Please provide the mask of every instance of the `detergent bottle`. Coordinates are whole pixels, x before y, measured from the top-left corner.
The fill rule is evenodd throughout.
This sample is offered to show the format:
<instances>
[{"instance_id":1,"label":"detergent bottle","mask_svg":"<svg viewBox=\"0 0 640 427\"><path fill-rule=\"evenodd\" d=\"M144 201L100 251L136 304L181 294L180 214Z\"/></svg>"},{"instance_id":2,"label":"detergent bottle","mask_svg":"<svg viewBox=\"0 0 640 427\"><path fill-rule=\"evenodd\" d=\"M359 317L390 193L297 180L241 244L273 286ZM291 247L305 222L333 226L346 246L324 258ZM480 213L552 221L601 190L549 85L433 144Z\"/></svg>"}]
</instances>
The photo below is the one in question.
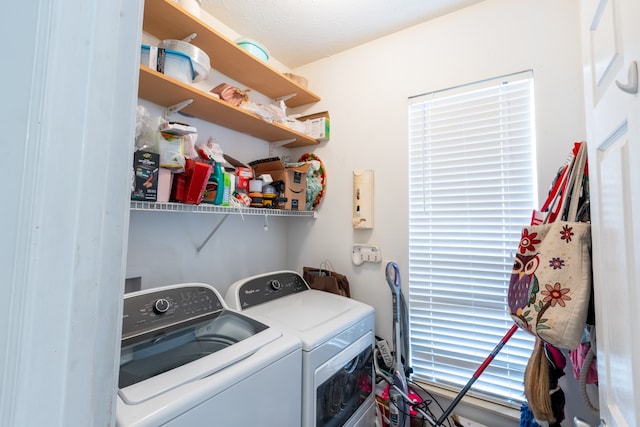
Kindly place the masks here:
<instances>
[{"instance_id":1,"label":"detergent bottle","mask_svg":"<svg viewBox=\"0 0 640 427\"><path fill-rule=\"evenodd\" d=\"M215 162L213 174L212 173L211 178L216 184L217 189L215 198L212 204L218 205L222 205L224 197L224 173L221 166L220 162Z\"/></svg>"},{"instance_id":2,"label":"detergent bottle","mask_svg":"<svg viewBox=\"0 0 640 427\"><path fill-rule=\"evenodd\" d=\"M213 165L213 171L210 176L207 182L202 202L206 203L220 205L222 204L224 195L223 192L224 185L222 169L220 163L212 160L211 162Z\"/></svg>"}]
</instances>

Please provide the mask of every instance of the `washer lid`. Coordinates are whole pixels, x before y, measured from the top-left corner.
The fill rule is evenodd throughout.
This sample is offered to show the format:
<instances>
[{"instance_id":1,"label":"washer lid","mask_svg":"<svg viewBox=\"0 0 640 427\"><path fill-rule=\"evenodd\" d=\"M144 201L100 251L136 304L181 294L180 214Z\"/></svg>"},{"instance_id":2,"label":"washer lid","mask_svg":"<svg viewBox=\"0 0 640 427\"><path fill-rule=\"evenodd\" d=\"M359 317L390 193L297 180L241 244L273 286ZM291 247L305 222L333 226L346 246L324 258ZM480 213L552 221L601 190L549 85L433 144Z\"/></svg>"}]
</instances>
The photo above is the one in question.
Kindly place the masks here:
<instances>
[{"instance_id":1,"label":"washer lid","mask_svg":"<svg viewBox=\"0 0 640 427\"><path fill-rule=\"evenodd\" d=\"M258 320L284 331L291 333L301 339L304 351L311 351L346 330L357 324L361 324L364 329L373 328L374 309L370 306L355 300L327 292L314 290L289 295L242 311ZM364 330L358 333L363 334Z\"/></svg>"},{"instance_id":2,"label":"washer lid","mask_svg":"<svg viewBox=\"0 0 640 427\"><path fill-rule=\"evenodd\" d=\"M350 329L350 333L359 336L374 328L374 310L371 306L349 298L327 292L311 289L297 272L285 270L261 274L237 281L230 286L225 295L225 301L227 305L271 326L297 336L302 342L303 351L310 351Z\"/></svg>"},{"instance_id":3,"label":"washer lid","mask_svg":"<svg viewBox=\"0 0 640 427\"><path fill-rule=\"evenodd\" d=\"M125 295L123 306L123 321L119 381L119 395L126 404L137 404L191 381L211 375L250 357L260 349L281 337L281 332L240 313L228 310L218 292L209 285L198 283L185 283L136 292Z\"/></svg>"},{"instance_id":4,"label":"washer lid","mask_svg":"<svg viewBox=\"0 0 640 427\"><path fill-rule=\"evenodd\" d=\"M126 404L135 404L143 402L183 384L209 376L250 357L261 348L273 342L282 336L281 332L234 312L225 311L217 319L205 322L195 327L192 326L152 337L148 341L138 342L121 349L121 357L119 387L119 395Z\"/></svg>"}]
</instances>

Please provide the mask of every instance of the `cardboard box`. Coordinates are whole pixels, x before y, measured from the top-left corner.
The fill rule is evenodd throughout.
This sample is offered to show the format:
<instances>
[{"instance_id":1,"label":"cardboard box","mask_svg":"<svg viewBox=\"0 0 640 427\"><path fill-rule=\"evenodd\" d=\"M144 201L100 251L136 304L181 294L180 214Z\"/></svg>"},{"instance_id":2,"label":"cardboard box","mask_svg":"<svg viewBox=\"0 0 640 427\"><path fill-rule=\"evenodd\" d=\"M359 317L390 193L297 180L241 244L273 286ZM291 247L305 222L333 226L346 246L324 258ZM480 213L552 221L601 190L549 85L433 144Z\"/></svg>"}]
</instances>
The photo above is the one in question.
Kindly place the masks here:
<instances>
[{"instance_id":1,"label":"cardboard box","mask_svg":"<svg viewBox=\"0 0 640 427\"><path fill-rule=\"evenodd\" d=\"M307 172L311 165L307 164L297 167L285 167L281 160L277 158L271 158L254 161L248 164L253 167L257 177L264 174L269 174L272 178L274 182L281 181L284 183L284 191L282 195L287 200L283 202L277 200L276 207L280 209L291 210L305 210L306 206L306 195L307 191L306 178Z\"/></svg>"},{"instance_id":2,"label":"cardboard box","mask_svg":"<svg viewBox=\"0 0 640 427\"><path fill-rule=\"evenodd\" d=\"M297 119L305 124L305 129L304 133L319 141L329 141L330 137L330 122L329 113L325 111L326 112L322 112L304 116Z\"/></svg>"},{"instance_id":3,"label":"cardboard box","mask_svg":"<svg viewBox=\"0 0 640 427\"><path fill-rule=\"evenodd\" d=\"M142 201L150 201L154 202L157 200L159 163L160 154L139 150L134 153L132 175L132 185L131 200Z\"/></svg>"}]
</instances>

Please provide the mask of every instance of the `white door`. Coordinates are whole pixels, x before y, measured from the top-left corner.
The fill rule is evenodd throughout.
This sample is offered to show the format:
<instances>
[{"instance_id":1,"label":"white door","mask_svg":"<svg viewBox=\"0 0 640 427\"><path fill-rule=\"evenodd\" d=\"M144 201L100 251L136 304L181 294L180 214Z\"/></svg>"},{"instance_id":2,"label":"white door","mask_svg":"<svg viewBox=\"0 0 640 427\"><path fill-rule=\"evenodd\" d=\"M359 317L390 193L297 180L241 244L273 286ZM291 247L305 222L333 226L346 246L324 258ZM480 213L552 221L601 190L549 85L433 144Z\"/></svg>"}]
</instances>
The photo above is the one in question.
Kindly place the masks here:
<instances>
[{"instance_id":1,"label":"white door","mask_svg":"<svg viewBox=\"0 0 640 427\"><path fill-rule=\"evenodd\" d=\"M593 236L594 285L596 298L597 346L601 426L630 427L640 426L640 342L637 338L637 329L640 324L640 288L636 280L640 277L640 225L636 222L640 214L640 97L637 91L638 74L635 67L640 58L640 2L636 0L582 0L582 30L584 71Z\"/></svg>"}]
</instances>

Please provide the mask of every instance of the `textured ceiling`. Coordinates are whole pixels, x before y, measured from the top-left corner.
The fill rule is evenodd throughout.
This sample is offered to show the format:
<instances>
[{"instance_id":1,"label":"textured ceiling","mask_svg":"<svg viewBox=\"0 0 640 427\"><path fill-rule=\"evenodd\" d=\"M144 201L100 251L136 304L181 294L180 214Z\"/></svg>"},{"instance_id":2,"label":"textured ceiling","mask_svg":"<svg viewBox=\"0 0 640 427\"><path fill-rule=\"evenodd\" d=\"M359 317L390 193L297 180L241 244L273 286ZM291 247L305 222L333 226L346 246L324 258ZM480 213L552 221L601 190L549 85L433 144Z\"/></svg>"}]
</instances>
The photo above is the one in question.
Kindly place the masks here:
<instances>
[{"instance_id":1,"label":"textured ceiling","mask_svg":"<svg viewBox=\"0 0 640 427\"><path fill-rule=\"evenodd\" d=\"M266 47L274 58L291 69L340 52L381 37L476 3L482 0L202 0L202 8L226 25L243 36L253 39Z\"/></svg>"}]
</instances>

